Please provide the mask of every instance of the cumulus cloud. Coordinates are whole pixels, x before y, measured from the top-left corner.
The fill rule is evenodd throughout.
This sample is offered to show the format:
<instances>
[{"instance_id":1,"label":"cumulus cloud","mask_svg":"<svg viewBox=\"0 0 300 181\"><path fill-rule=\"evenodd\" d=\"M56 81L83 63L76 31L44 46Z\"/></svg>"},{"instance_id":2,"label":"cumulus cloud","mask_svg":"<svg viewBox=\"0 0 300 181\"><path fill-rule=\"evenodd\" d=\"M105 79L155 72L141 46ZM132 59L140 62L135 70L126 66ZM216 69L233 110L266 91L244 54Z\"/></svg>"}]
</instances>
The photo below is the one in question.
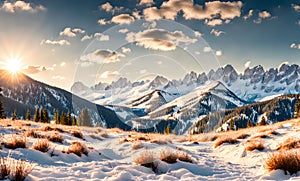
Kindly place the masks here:
<instances>
[{"instance_id":1,"label":"cumulus cloud","mask_svg":"<svg viewBox=\"0 0 300 181\"><path fill-rule=\"evenodd\" d=\"M107 35L100 33L95 33L94 35L95 39L96 37L98 41L109 41L109 35Z\"/></svg>"},{"instance_id":2,"label":"cumulus cloud","mask_svg":"<svg viewBox=\"0 0 300 181\"><path fill-rule=\"evenodd\" d=\"M121 47L122 53L126 54L131 52L131 49L126 47L122 47L122 49Z\"/></svg>"},{"instance_id":3,"label":"cumulus cloud","mask_svg":"<svg viewBox=\"0 0 300 181\"><path fill-rule=\"evenodd\" d=\"M202 34L198 31L194 31L194 36L198 38L202 36Z\"/></svg>"},{"instance_id":4,"label":"cumulus cloud","mask_svg":"<svg viewBox=\"0 0 300 181\"><path fill-rule=\"evenodd\" d=\"M300 44L293 43L289 46L291 47L289 48L298 49L300 50Z\"/></svg>"},{"instance_id":5,"label":"cumulus cloud","mask_svg":"<svg viewBox=\"0 0 300 181\"><path fill-rule=\"evenodd\" d=\"M82 41L88 40L92 38L94 36L90 35L84 35L81 40Z\"/></svg>"},{"instance_id":6,"label":"cumulus cloud","mask_svg":"<svg viewBox=\"0 0 300 181\"><path fill-rule=\"evenodd\" d=\"M207 53L212 51L211 47L204 47L203 50L203 52Z\"/></svg>"},{"instance_id":7,"label":"cumulus cloud","mask_svg":"<svg viewBox=\"0 0 300 181\"><path fill-rule=\"evenodd\" d=\"M111 23L112 22L116 24L129 24L133 22L134 21L134 17L128 14L121 14L116 16L115 16L111 19Z\"/></svg>"},{"instance_id":8,"label":"cumulus cloud","mask_svg":"<svg viewBox=\"0 0 300 181\"><path fill-rule=\"evenodd\" d=\"M243 17L244 20L246 20L253 16L253 10L249 10L248 14L244 16Z\"/></svg>"},{"instance_id":9,"label":"cumulus cloud","mask_svg":"<svg viewBox=\"0 0 300 181\"><path fill-rule=\"evenodd\" d=\"M43 45L43 44L58 45L62 46L65 45L70 45L70 42L66 40L62 39L63 40L42 40L40 44Z\"/></svg>"},{"instance_id":10,"label":"cumulus cloud","mask_svg":"<svg viewBox=\"0 0 300 181\"><path fill-rule=\"evenodd\" d=\"M247 61L244 65L245 69L246 68L250 67L251 61Z\"/></svg>"},{"instance_id":11,"label":"cumulus cloud","mask_svg":"<svg viewBox=\"0 0 300 181\"><path fill-rule=\"evenodd\" d=\"M225 33L225 32L214 29L212 29L210 33L211 34L216 35L214 36L219 37L220 35Z\"/></svg>"},{"instance_id":12,"label":"cumulus cloud","mask_svg":"<svg viewBox=\"0 0 300 181\"><path fill-rule=\"evenodd\" d=\"M55 80L64 80L65 78L65 77L60 75L57 75L50 77Z\"/></svg>"},{"instance_id":13,"label":"cumulus cloud","mask_svg":"<svg viewBox=\"0 0 300 181\"><path fill-rule=\"evenodd\" d=\"M99 19L98 22L98 24L102 25L106 25L108 23L104 20L106 19Z\"/></svg>"},{"instance_id":14,"label":"cumulus cloud","mask_svg":"<svg viewBox=\"0 0 300 181\"><path fill-rule=\"evenodd\" d=\"M206 19L205 21L205 25L206 24L209 26L213 26L220 25L224 22L220 19L214 19L210 20Z\"/></svg>"},{"instance_id":15,"label":"cumulus cloud","mask_svg":"<svg viewBox=\"0 0 300 181\"><path fill-rule=\"evenodd\" d=\"M20 0L13 2L5 0L1 8L0 9L9 13L15 13L17 11L24 11L34 13L40 11L44 11L47 9L44 6L40 5L35 5L31 3L23 2L25 1Z\"/></svg>"},{"instance_id":16,"label":"cumulus cloud","mask_svg":"<svg viewBox=\"0 0 300 181\"><path fill-rule=\"evenodd\" d=\"M296 4L292 4L291 6L296 12L300 12L300 6Z\"/></svg>"},{"instance_id":17,"label":"cumulus cloud","mask_svg":"<svg viewBox=\"0 0 300 181\"><path fill-rule=\"evenodd\" d=\"M140 0L139 4L138 5L142 6L143 5L150 6L154 4L153 0Z\"/></svg>"},{"instance_id":18,"label":"cumulus cloud","mask_svg":"<svg viewBox=\"0 0 300 181\"><path fill-rule=\"evenodd\" d=\"M101 50L99 49L91 53L84 55L80 57L80 63L86 64L99 63L97 64L111 63L120 61L120 57L125 57L124 55L118 52L114 52L110 50Z\"/></svg>"},{"instance_id":19,"label":"cumulus cloud","mask_svg":"<svg viewBox=\"0 0 300 181\"><path fill-rule=\"evenodd\" d=\"M144 47L144 48L148 49L166 51L175 50L177 45L180 43L187 43L185 44L193 43L197 41L196 39L192 39L187 36L181 31L177 31L171 32L161 29L150 29L142 31L136 33L132 32L131 32L126 35L126 40L131 43L135 43L138 46Z\"/></svg>"},{"instance_id":20,"label":"cumulus cloud","mask_svg":"<svg viewBox=\"0 0 300 181\"><path fill-rule=\"evenodd\" d=\"M221 50L217 50L215 53L216 56L222 56L222 51Z\"/></svg>"},{"instance_id":21,"label":"cumulus cloud","mask_svg":"<svg viewBox=\"0 0 300 181\"><path fill-rule=\"evenodd\" d=\"M31 74L35 74L41 72L46 71L49 69L43 66L35 66L29 65L24 67L23 66L22 70L24 73Z\"/></svg>"},{"instance_id":22,"label":"cumulus cloud","mask_svg":"<svg viewBox=\"0 0 300 181\"><path fill-rule=\"evenodd\" d=\"M99 7L100 11L101 9L106 11L107 12L111 12L113 14L118 11L120 11L124 8L122 7L114 7L108 2L105 3L100 6Z\"/></svg>"},{"instance_id":23,"label":"cumulus cloud","mask_svg":"<svg viewBox=\"0 0 300 181\"><path fill-rule=\"evenodd\" d=\"M68 27L66 28L61 32L59 34L60 36L75 37L77 36L75 35L79 33L81 34L85 33L85 31L79 28L76 28L72 29Z\"/></svg>"},{"instance_id":24,"label":"cumulus cloud","mask_svg":"<svg viewBox=\"0 0 300 181\"><path fill-rule=\"evenodd\" d=\"M133 17L139 20L140 18L141 20L141 14L140 16L139 12L135 11L131 13L133 14L131 15L135 16Z\"/></svg>"},{"instance_id":25,"label":"cumulus cloud","mask_svg":"<svg viewBox=\"0 0 300 181\"><path fill-rule=\"evenodd\" d=\"M261 11L263 12L259 12L259 18L266 19L266 18L270 18L271 16L271 14L267 11Z\"/></svg>"},{"instance_id":26,"label":"cumulus cloud","mask_svg":"<svg viewBox=\"0 0 300 181\"><path fill-rule=\"evenodd\" d=\"M114 77L119 75L119 72L117 71L107 71L103 72L100 76L100 78L101 78L105 79Z\"/></svg>"},{"instance_id":27,"label":"cumulus cloud","mask_svg":"<svg viewBox=\"0 0 300 181\"><path fill-rule=\"evenodd\" d=\"M127 28L123 28L125 29L121 29L117 32L124 33L125 33L129 31Z\"/></svg>"},{"instance_id":28,"label":"cumulus cloud","mask_svg":"<svg viewBox=\"0 0 300 181\"><path fill-rule=\"evenodd\" d=\"M186 19L196 19L200 20L207 19L212 19L219 15L221 19L232 19L236 17L240 17L241 13L242 1L232 2L225 2L217 1L205 2L203 6L198 4L194 4L194 0L188 0L184 1L180 0L170 0L162 3L162 4L159 8L155 7L151 7L144 9L143 13L147 21L148 20L159 20L164 18L174 20L179 12L183 12L183 17Z\"/></svg>"}]
</instances>

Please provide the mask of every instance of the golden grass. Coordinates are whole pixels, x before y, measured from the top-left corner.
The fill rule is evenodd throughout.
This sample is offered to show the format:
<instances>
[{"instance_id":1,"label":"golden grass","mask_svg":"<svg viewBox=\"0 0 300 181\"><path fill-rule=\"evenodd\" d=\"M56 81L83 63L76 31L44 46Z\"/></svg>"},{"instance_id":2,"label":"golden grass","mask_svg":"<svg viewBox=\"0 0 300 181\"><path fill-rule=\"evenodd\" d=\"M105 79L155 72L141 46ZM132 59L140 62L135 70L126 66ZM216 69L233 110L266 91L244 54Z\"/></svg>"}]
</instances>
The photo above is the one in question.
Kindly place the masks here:
<instances>
[{"instance_id":1,"label":"golden grass","mask_svg":"<svg viewBox=\"0 0 300 181\"><path fill-rule=\"evenodd\" d=\"M88 155L88 149L87 147L84 143L80 142L79 142L75 141L77 142L72 142L68 149L67 153L73 153L80 157L81 157L82 154Z\"/></svg>"},{"instance_id":2,"label":"golden grass","mask_svg":"<svg viewBox=\"0 0 300 181\"><path fill-rule=\"evenodd\" d=\"M47 139L52 142L62 143L63 142L63 138L61 134L57 133L53 133L49 136L48 137Z\"/></svg>"},{"instance_id":3,"label":"golden grass","mask_svg":"<svg viewBox=\"0 0 300 181\"><path fill-rule=\"evenodd\" d=\"M191 163L193 162L192 158L185 152L177 150L166 149L160 152L160 160L166 162L170 164L178 162L176 161L178 160Z\"/></svg>"},{"instance_id":4,"label":"golden grass","mask_svg":"<svg viewBox=\"0 0 300 181\"><path fill-rule=\"evenodd\" d=\"M1 157L0 160L0 178L1 180L6 179L18 181L26 180L25 179L29 174L32 170L33 168L32 164L29 163L23 160L17 160L10 158L5 158Z\"/></svg>"},{"instance_id":5,"label":"golden grass","mask_svg":"<svg viewBox=\"0 0 300 181\"><path fill-rule=\"evenodd\" d=\"M215 149L216 148L225 143L233 144L238 143L238 140L236 138L226 137L221 137L217 139L214 145Z\"/></svg>"},{"instance_id":6,"label":"golden grass","mask_svg":"<svg viewBox=\"0 0 300 181\"><path fill-rule=\"evenodd\" d=\"M285 174L296 174L299 170L300 172L300 155L298 150L289 150L285 151L273 153L270 153L265 163L265 168L269 171L271 171L279 169L284 170Z\"/></svg>"},{"instance_id":7,"label":"golden grass","mask_svg":"<svg viewBox=\"0 0 300 181\"><path fill-rule=\"evenodd\" d=\"M137 150L143 148L144 146L142 142L136 142L138 143L134 143L131 148L133 150Z\"/></svg>"},{"instance_id":8,"label":"golden grass","mask_svg":"<svg viewBox=\"0 0 300 181\"><path fill-rule=\"evenodd\" d=\"M69 133L71 133L71 135L77 138L83 139L83 133L81 131L77 130L73 130Z\"/></svg>"},{"instance_id":9,"label":"golden grass","mask_svg":"<svg viewBox=\"0 0 300 181\"><path fill-rule=\"evenodd\" d=\"M154 152L150 151L143 151L140 155L140 156L135 159L134 162L139 165L149 168L153 169L151 170L156 173L158 170L158 163L156 162L156 158Z\"/></svg>"},{"instance_id":10,"label":"golden grass","mask_svg":"<svg viewBox=\"0 0 300 181\"><path fill-rule=\"evenodd\" d=\"M265 149L264 142L262 140L252 139L250 141L249 139L246 143L245 149L248 151L258 150L261 151Z\"/></svg>"},{"instance_id":11,"label":"golden grass","mask_svg":"<svg viewBox=\"0 0 300 181\"><path fill-rule=\"evenodd\" d=\"M277 149L279 151L289 150L291 149L300 148L300 139L298 138L290 138L286 139L282 144L281 143Z\"/></svg>"},{"instance_id":12,"label":"golden grass","mask_svg":"<svg viewBox=\"0 0 300 181\"><path fill-rule=\"evenodd\" d=\"M47 152L50 148L51 144L50 143L47 139L41 139L43 140L38 140L33 146L32 148L39 151L43 152Z\"/></svg>"},{"instance_id":13,"label":"golden grass","mask_svg":"<svg viewBox=\"0 0 300 181\"><path fill-rule=\"evenodd\" d=\"M4 146L9 149L25 148L27 147L27 141L26 137L22 135L18 136L17 135L13 135L12 137L5 142Z\"/></svg>"}]
</instances>

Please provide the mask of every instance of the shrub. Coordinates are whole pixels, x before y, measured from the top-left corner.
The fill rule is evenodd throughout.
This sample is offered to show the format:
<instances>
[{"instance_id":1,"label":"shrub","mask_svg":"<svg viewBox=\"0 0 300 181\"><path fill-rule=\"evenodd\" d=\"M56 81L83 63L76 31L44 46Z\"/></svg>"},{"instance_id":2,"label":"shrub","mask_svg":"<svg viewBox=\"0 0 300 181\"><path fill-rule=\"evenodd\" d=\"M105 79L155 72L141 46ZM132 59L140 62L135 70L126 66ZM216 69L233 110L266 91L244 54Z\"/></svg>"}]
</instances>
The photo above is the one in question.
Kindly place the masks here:
<instances>
[{"instance_id":1,"label":"shrub","mask_svg":"<svg viewBox=\"0 0 300 181\"><path fill-rule=\"evenodd\" d=\"M193 161L191 157L185 152L177 150L176 151L174 150L169 149L162 151L160 154L160 160L164 161L171 164L177 162L177 159L181 161L192 163Z\"/></svg>"},{"instance_id":2,"label":"shrub","mask_svg":"<svg viewBox=\"0 0 300 181\"><path fill-rule=\"evenodd\" d=\"M153 172L157 173L158 169L158 163L156 161L156 157L155 157L153 152L149 151L145 151L143 152L142 152L140 156L135 159L134 162L139 165L149 168L151 168Z\"/></svg>"},{"instance_id":3,"label":"shrub","mask_svg":"<svg viewBox=\"0 0 300 181\"><path fill-rule=\"evenodd\" d=\"M290 150L286 151L274 153L269 154L265 164L265 168L269 171L271 171L279 169L284 170L285 174L294 174L300 171L300 156L298 151L296 150Z\"/></svg>"},{"instance_id":4,"label":"shrub","mask_svg":"<svg viewBox=\"0 0 300 181\"><path fill-rule=\"evenodd\" d=\"M44 138L45 136L44 135L40 135L40 134L36 132L37 131L33 129L29 129L25 132L25 136L27 137L40 138Z\"/></svg>"},{"instance_id":5,"label":"shrub","mask_svg":"<svg viewBox=\"0 0 300 181\"><path fill-rule=\"evenodd\" d=\"M83 136L82 132L81 132L77 130L73 130L72 132L71 130L71 135L72 135L77 138L83 139Z\"/></svg>"},{"instance_id":6,"label":"shrub","mask_svg":"<svg viewBox=\"0 0 300 181\"><path fill-rule=\"evenodd\" d=\"M42 139L44 140L39 140L33 145L33 149L43 152L47 152L50 148L50 144L51 145L49 141L46 139Z\"/></svg>"},{"instance_id":7,"label":"shrub","mask_svg":"<svg viewBox=\"0 0 300 181\"><path fill-rule=\"evenodd\" d=\"M5 158L1 157L0 160L0 178L1 180L6 179L18 181L22 181L25 180L25 179L32 170L32 165L29 163L23 160L15 160L11 158Z\"/></svg>"},{"instance_id":8,"label":"shrub","mask_svg":"<svg viewBox=\"0 0 300 181\"><path fill-rule=\"evenodd\" d=\"M68 153L73 153L80 157L81 157L82 154L88 155L88 149L84 143L80 142L72 142L68 149Z\"/></svg>"},{"instance_id":9,"label":"shrub","mask_svg":"<svg viewBox=\"0 0 300 181\"><path fill-rule=\"evenodd\" d=\"M215 144L214 147L216 148L221 145L225 143L233 144L238 143L238 140L234 138L226 137L222 138L218 138L218 139Z\"/></svg>"},{"instance_id":10,"label":"shrub","mask_svg":"<svg viewBox=\"0 0 300 181\"><path fill-rule=\"evenodd\" d=\"M5 147L10 149L25 148L27 147L27 141L25 136L15 136L17 135L14 136L4 144Z\"/></svg>"},{"instance_id":11,"label":"shrub","mask_svg":"<svg viewBox=\"0 0 300 181\"><path fill-rule=\"evenodd\" d=\"M298 148L300 148L300 139L290 138L289 138L285 140L284 143L281 144L281 145L276 149L280 151L284 150L288 150Z\"/></svg>"},{"instance_id":12,"label":"shrub","mask_svg":"<svg viewBox=\"0 0 300 181\"><path fill-rule=\"evenodd\" d=\"M248 151L252 151L256 149L260 151L264 150L265 146L264 148L264 144L263 141L259 140L248 140L246 144L246 148L244 148Z\"/></svg>"},{"instance_id":13,"label":"shrub","mask_svg":"<svg viewBox=\"0 0 300 181\"><path fill-rule=\"evenodd\" d=\"M62 143L63 142L63 138L62 138L61 134L57 133L53 133L55 134L51 134L48 138L49 141L53 142Z\"/></svg>"}]
</instances>

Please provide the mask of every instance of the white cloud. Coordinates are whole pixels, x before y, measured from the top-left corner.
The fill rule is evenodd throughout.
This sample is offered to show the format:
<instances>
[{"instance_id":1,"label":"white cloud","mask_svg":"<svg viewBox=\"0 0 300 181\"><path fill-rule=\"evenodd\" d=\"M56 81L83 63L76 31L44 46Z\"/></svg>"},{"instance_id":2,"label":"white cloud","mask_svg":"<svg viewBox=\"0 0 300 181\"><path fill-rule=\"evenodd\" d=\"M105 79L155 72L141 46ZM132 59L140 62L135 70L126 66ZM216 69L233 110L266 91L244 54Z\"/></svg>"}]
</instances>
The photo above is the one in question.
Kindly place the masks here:
<instances>
[{"instance_id":1,"label":"white cloud","mask_svg":"<svg viewBox=\"0 0 300 181\"><path fill-rule=\"evenodd\" d=\"M108 23L104 20L106 19L99 19L98 22L98 24L102 25L106 25Z\"/></svg>"},{"instance_id":2,"label":"white cloud","mask_svg":"<svg viewBox=\"0 0 300 181\"><path fill-rule=\"evenodd\" d=\"M291 5L293 9L297 12L300 12L300 6L296 4L293 4Z\"/></svg>"},{"instance_id":3,"label":"white cloud","mask_svg":"<svg viewBox=\"0 0 300 181\"><path fill-rule=\"evenodd\" d=\"M241 13L242 1L232 2L225 2L217 1L205 2L203 6L198 4L194 4L194 0L188 0L184 1L180 0L170 0L162 3L162 4L159 8L155 7L146 8L143 12L146 20L159 20L164 18L174 20L179 12L183 12L183 17L186 19L196 19L200 20L207 19L212 19L219 15L221 19L232 19L236 17L240 17Z\"/></svg>"},{"instance_id":4,"label":"white cloud","mask_svg":"<svg viewBox=\"0 0 300 181\"><path fill-rule=\"evenodd\" d=\"M51 79L58 80L65 80L65 77L60 75L56 75L51 77L53 78Z\"/></svg>"},{"instance_id":5,"label":"white cloud","mask_svg":"<svg viewBox=\"0 0 300 181\"><path fill-rule=\"evenodd\" d=\"M214 29L212 29L210 33L211 34L213 34L217 37L221 36L220 35L225 33L225 32Z\"/></svg>"},{"instance_id":6,"label":"white cloud","mask_svg":"<svg viewBox=\"0 0 300 181\"><path fill-rule=\"evenodd\" d=\"M261 11L263 12L259 12L259 18L266 19L266 18L270 18L271 16L271 14L267 11Z\"/></svg>"},{"instance_id":7,"label":"white cloud","mask_svg":"<svg viewBox=\"0 0 300 181\"><path fill-rule=\"evenodd\" d=\"M33 5L32 3L28 3L21 0L16 0L18 1L13 2L6 0L5 0L1 8L0 9L9 13L15 13L17 11L24 11L34 13L40 11L44 11L47 9L44 6L40 5Z\"/></svg>"},{"instance_id":8,"label":"white cloud","mask_svg":"<svg viewBox=\"0 0 300 181\"><path fill-rule=\"evenodd\" d=\"M125 29L121 29L117 32L124 33L125 33L129 31L127 28L123 28Z\"/></svg>"},{"instance_id":9,"label":"white cloud","mask_svg":"<svg viewBox=\"0 0 300 181\"><path fill-rule=\"evenodd\" d=\"M118 52L114 52L110 50L101 50L99 49L91 53L84 55L83 54L80 58L80 63L87 64L96 63L100 64L117 62L120 61L120 57L124 57L126 56Z\"/></svg>"},{"instance_id":10,"label":"white cloud","mask_svg":"<svg viewBox=\"0 0 300 181\"><path fill-rule=\"evenodd\" d=\"M300 51L300 44L298 44L292 43L290 46L290 48L297 49L299 49Z\"/></svg>"},{"instance_id":11,"label":"white cloud","mask_svg":"<svg viewBox=\"0 0 300 181\"><path fill-rule=\"evenodd\" d=\"M155 28L157 25L156 21L153 21L149 22L145 22L141 25L146 28L151 29Z\"/></svg>"},{"instance_id":12,"label":"white cloud","mask_svg":"<svg viewBox=\"0 0 300 181\"><path fill-rule=\"evenodd\" d=\"M25 73L30 74L34 74L45 71L50 70L51 70L51 68L47 68L43 66L40 65L36 66L29 65L24 67L23 66L22 71ZM53 68L52 69L53 71Z\"/></svg>"},{"instance_id":13,"label":"white cloud","mask_svg":"<svg viewBox=\"0 0 300 181\"><path fill-rule=\"evenodd\" d=\"M185 35L183 32L179 31L170 32L162 29L150 29L135 33L133 32L128 33L126 37L126 40L131 43L136 43L137 46L139 46L143 47L147 49L157 50L166 51L175 50L177 45L180 43L184 43L188 44L190 43L194 43L198 40L196 39L192 39Z\"/></svg>"},{"instance_id":14,"label":"white cloud","mask_svg":"<svg viewBox=\"0 0 300 181\"><path fill-rule=\"evenodd\" d=\"M132 14L135 18L139 20L140 18L141 20L141 14L140 16L139 12L135 11L133 12L132 13Z\"/></svg>"},{"instance_id":15,"label":"white cloud","mask_svg":"<svg viewBox=\"0 0 300 181\"><path fill-rule=\"evenodd\" d=\"M202 34L198 31L194 31L194 36L198 38L202 36Z\"/></svg>"},{"instance_id":16,"label":"white cloud","mask_svg":"<svg viewBox=\"0 0 300 181\"><path fill-rule=\"evenodd\" d=\"M253 16L253 10L249 10L248 14L244 16L243 17L244 20L246 20Z\"/></svg>"},{"instance_id":17,"label":"white cloud","mask_svg":"<svg viewBox=\"0 0 300 181\"><path fill-rule=\"evenodd\" d=\"M153 0L140 0L139 4L138 5L142 6L143 5L150 6L154 4Z\"/></svg>"},{"instance_id":18,"label":"white cloud","mask_svg":"<svg viewBox=\"0 0 300 181\"><path fill-rule=\"evenodd\" d=\"M300 20L299 20L295 23L298 24L300 27Z\"/></svg>"},{"instance_id":19,"label":"white cloud","mask_svg":"<svg viewBox=\"0 0 300 181\"><path fill-rule=\"evenodd\" d=\"M84 35L81 40L82 41L88 40L92 38L94 36L90 35Z\"/></svg>"},{"instance_id":20,"label":"white cloud","mask_svg":"<svg viewBox=\"0 0 300 181\"><path fill-rule=\"evenodd\" d=\"M109 41L109 35L105 35L101 33L95 33L94 35L95 39L96 37L98 41Z\"/></svg>"},{"instance_id":21,"label":"white cloud","mask_svg":"<svg viewBox=\"0 0 300 181\"><path fill-rule=\"evenodd\" d=\"M212 51L211 47L204 47L203 50L203 52L207 53Z\"/></svg>"},{"instance_id":22,"label":"white cloud","mask_svg":"<svg viewBox=\"0 0 300 181\"><path fill-rule=\"evenodd\" d=\"M222 56L222 51L220 50L218 50L215 52L216 56Z\"/></svg>"},{"instance_id":23,"label":"white cloud","mask_svg":"<svg viewBox=\"0 0 300 181\"><path fill-rule=\"evenodd\" d=\"M81 34L85 33L85 30L79 29L81 28L76 28L72 29L68 27L66 27L63 31L59 33L60 36L75 37L77 36L75 35L79 33Z\"/></svg>"},{"instance_id":24,"label":"white cloud","mask_svg":"<svg viewBox=\"0 0 300 181\"><path fill-rule=\"evenodd\" d=\"M133 22L134 21L134 17L128 14L121 14L116 16L115 16L111 19L111 23L112 22L116 24L129 24Z\"/></svg>"},{"instance_id":25,"label":"white cloud","mask_svg":"<svg viewBox=\"0 0 300 181\"><path fill-rule=\"evenodd\" d=\"M99 5L99 9L105 10L107 12L111 12L113 14L118 11L120 11L124 8L122 7L114 7L108 2L105 3L100 6Z\"/></svg>"},{"instance_id":26,"label":"white cloud","mask_svg":"<svg viewBox=\"0 0 300 181\"><path fill-rule=\"evenodd\" d=\"M60 65L62 67L64 67L66 64L66 62L61 62Z\"/></svg>"},{"instance_id":27,"label":"white cloud","mask_svg":"<svg viewBox=\"0 0 300 181\"><path fill-rule=\"evenodd\" d=\"M244 65L245 69L246 68L250 67L251 61L247 61Z\"/></svg>"},{"instance_id":28,"label":"white cloud","mask_svg":"<svg viewBox=\"0 0 300 181\"><path fill-rule=\"evenodd\" d=\"M58 45L62 46L65 45L70 45L70 42L66 40L62 39L63 40L42 40L40 44L43 45L43 44Z\"/></svg>"},{"instance_id":29,"label":"white cloud","mask_svg":"<svg viewBox=\"0 0 300 181\"><path fill-rule=\"evenodd\" d=\"M126 54L131 52L131 49L129 48L123 47L121 48L122 52L122 53Z\"/></svg>"},{"instance_id":30,"label":"white cloud","mask_svg":"<svg viewBox=\"0 0 300 181\"><path fill-rule=\"evenodd\" d=\"M210 20L206 19L205 21L205 25L206 24L209 26L213 26L220 25L224 22L220 19L214 19Z\"/></svg>"},{"instance_id":31,"label":"white cloud","mask_svg":"<svg viewBox=\"0 0 300 181\"><path fill-rule=\"evenodd\" d=\"M105 79L114 77L119 75L119 72L117 71L107 71L103 72L100 76L100 78L101 78Z\"/></svg>"}]
</instances>

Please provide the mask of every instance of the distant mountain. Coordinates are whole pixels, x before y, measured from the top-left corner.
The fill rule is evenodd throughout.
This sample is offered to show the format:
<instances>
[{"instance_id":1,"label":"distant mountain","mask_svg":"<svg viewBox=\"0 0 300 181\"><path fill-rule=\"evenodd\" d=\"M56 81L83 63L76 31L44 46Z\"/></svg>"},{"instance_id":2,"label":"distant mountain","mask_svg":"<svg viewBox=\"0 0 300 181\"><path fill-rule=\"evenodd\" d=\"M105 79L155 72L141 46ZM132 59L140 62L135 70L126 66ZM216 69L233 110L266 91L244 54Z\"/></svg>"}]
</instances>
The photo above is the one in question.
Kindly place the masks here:
<instances>
[{"instance_id":1,"label":"distant mountain","mask_svg":"<svg viewBox=\"0 0 300 181\"><path fill-rule=\"evenodd\" d=\"M226 130L232 121L237 128L245 128L249 119L253 125L257 125L261 120L263 116L268 123L275 123L293 118L296 101L298 95L294 94L290 95L285 95L277 97L267 101L259 102L244 106L232 109L225 110L217 112L215 112L204 117L202 117L195 121L193 125L189 128L187 132L191 134L195 134L200 133L214 131Z\"/></svg>"},{"instance_id":2,"label":"distant mountain","mask_svg":"<svg viewBox=\"0 0 300 181\"><path fill-rule=\"evenodd\" d=\"M108 127L116 127L118 126L129 131L130 127L123 123L116 114L115 112L110 109L103 106L97 105L93 103L74 95L71 93L62 89L48 85L32 79L24 74L20 73L13 75L9 72L0 69L0 86L3 90L2 92L3 96L0 99L3 103L5 111L8 117L10 117L15 109L17 110L18 117L25 117L26 111L29 108L33 117L34 111L36 106L43 109L47 109L50 115L53 115L56 109L66 112L70 109L72 113L76 115L80 114L83 108L88 108L89 112L95 123L102 123Z\"/></svg>"}]
</instances>

